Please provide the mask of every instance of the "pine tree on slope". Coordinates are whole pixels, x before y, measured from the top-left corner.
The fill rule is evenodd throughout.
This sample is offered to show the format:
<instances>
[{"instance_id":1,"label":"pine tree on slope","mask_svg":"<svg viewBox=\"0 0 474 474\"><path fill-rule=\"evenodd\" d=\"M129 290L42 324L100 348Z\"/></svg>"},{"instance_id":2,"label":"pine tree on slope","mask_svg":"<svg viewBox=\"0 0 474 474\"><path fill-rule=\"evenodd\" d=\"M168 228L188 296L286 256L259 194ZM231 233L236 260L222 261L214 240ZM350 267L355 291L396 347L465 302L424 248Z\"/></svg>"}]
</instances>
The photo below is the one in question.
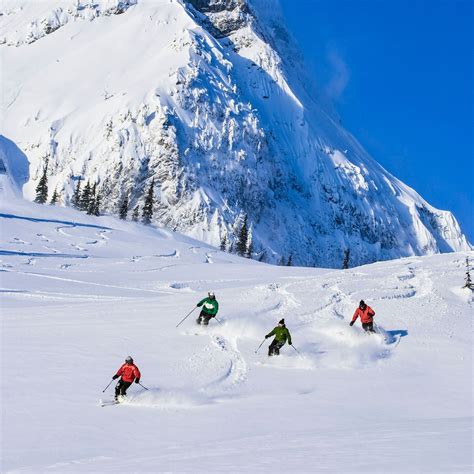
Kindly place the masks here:
<instances>
[{"instance_id":1,"label":"pine tree on slope","mask_svg":"<svg viewBox=\"0 0 474 474\"><path fill-rule=\"evenodd\" d=\"M143 224L147 225L151 224L152 216L153 218L154 196L154 179L153 179L148 190L145 200L142 213L142 220Z\"/></svg>"},{"instance_id":2,"label":"pine tree on slope","mask_svg":"<svg viewBox=\"0 0 474 474\"><path fill-rule=\"evenodd\" d=\"M470 271L469 258L470 257L466 257L466 271L465 284L463 288L465 288L474 289L474 285L471 279Z\"/></svg>"},{"instance_id":3,"label":"pine tree on slope","mask_svg":"<svg viewBox=\"0 0 474 474\"><path fill-rule=\"evenodd\" d=\"M138 222L139 218L139 213L140 209L138 204L134 209L132 215L132 221L137 222Z\"/></svg>"},{"instance_id":4,"label":"pine tree on slope","mask_svg":"<svg viewBox=\"0 0 474 474\"><path fill-rule=\"evenodd\" d=\"M42 177L40 179L38 184L36 188L36 195L35 202L38 203L42 204L46 203L48 195L47 174L47 165L44 169Z\"/></svg>"},{"instance_id":5,"label":"pine tree on slope","mask_svg":"<svg viewBox=\"0 0 474 474\"><path fill-rule=\"evenodd\" d=\"M87 212L91 203L91 188L89 180L88 180L84 188L83 189L80 199L80 204L79 206L80 210L85 211Z\"/></svg>"},{"instance_id":6,"label":"pine tree on slope","mask_svg":"<svg viewBox=\"0 0 474 474\"><path fill-rule=\"evenodd\" d=\"M96 208L97 192L97 183L94 183L94 184L91 189L90 193L89 202L86 210L88 215L95 215Z\"/></svg>"},{"instance_id":7,"label":"pine tree on slope","mask_svg":"<svg viewBox=\"0 0 474 474\"><path fill-rule=\"evenodd\" d=\"M56 187L55 189L50 202L51 205L55 205L59 200L60 196L58 192Z\"/></svg>"},{"instance_id":8,"label":"pine tree on slope","mask_svg":"<svg viewBox=\"0 0 474 474\"><path fill-rule=\"evenodd\" d=\"M248 219L247 215L245 215L243 224L240 230L237 243L236 246L236 251L238 255L243 256L244 256L247 250L248 234Z\"/></svg>"},{"instance_id":9,"label":"pine tree on slope","mask_svg":"<svg viewBox=\"0 0 474 474\"><path fill-rule=\"evenodd\" d=\"M248 232L248 236L245 254L246 259L247 258L252 258L253 252L253 244L252 233L250 232Z\"/></svg>"},{"instance_id":10,"label":"pine tree on slope","mask_svg":"<svg viewBox=\"0 0 474 474\"><path fill-rule=\"evenodd\" d=\"M125 194L124 198L123 198L119 208L119 215L120 219L125 220L127 219L128 209L129 211L129 199L128 194Z\"/></svg>"},{"instance_id":11,"label":"pine tree on slope","mask_svg":"<svg viewBox=\"0 0 474 474\"><path fill-rule=\"evenodd\" d=\"M79 177L77 184L72 197L71 202L72 206L78 209L80 208L81 198L81 183L82 179L83 178Z\"/></svg>"},{"instance_id":12,"label":"pine tree on slope","mask_svg":"<svg viewBox=\"0 0 474 474\"><path fill-rule=\"evenodd\" d=\"M342 269L349 269L350 253L350 249L346 249L344 252L344 257L342 267Z\"/></svg>"},{"instance_id":13,"label":"pine tree on slope","mask_svg":"<svg viewBox=\"0 0 474 474\"><path fill-rule=\"evenodd\" d=\"M90 214L96 216L100 216L100 209L101 197L100 192L97 192L97 194L94 200L92 201L91 210Z\"/></svg>"},{"instance_id":14,"label":"pine tree on slope","mask_svg":"<svg viewBox=\"0 0 474 474\"><path fill-rule=\"evenodd\" d=\"M222 238L221 239L220 246L220 250L222 251L226 251L227 249L227 235L224 231Z\"/></svg>"}]
</instances>

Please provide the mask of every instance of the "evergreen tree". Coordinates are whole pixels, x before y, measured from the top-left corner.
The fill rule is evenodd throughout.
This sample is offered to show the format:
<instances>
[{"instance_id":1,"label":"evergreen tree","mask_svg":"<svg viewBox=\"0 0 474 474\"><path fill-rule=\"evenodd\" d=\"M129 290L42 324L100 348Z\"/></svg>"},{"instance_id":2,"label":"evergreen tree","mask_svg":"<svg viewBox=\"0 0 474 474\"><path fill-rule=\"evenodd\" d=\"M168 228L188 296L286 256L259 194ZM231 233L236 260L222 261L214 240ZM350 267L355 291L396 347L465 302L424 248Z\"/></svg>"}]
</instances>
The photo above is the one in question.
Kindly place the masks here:
<instances>
[{"instance_id":1,"label":"evergreen tree","mask_svg":"<svg viewBox=\"0 0 474 474\"><path fill-rule=\"evenodd\" d=\"M60 196L58 192L56 187L55 189L50 202L51 205L55 205L59 200Z\"/></svg>"},{"instance_id":2,"label":"evergreen tree","mask_svg":"<svg viewBox=\"0 0 474 474\"><path fill-rule=\"evenodd\" d=\"M125 194L124 198L122 200L119 210L119 215L120 219L125 220L127 219L127 216L129 208L129 199L128 194Z\"/></svg>"},{"instance_id":3,"label":"evergreen tree","mask_svg":"<svg viewBox=\"0 0 474 474\"><path fill-rule=\"evenodd\" d=\"M97 198L97 183L94 183L94 184L91 189L90 194L89 203L87 207L87 214L90 215L95 215L96 208L97 206L96 202Z\"/></svg>"},{"instance_id":4,"label":"evergreen tree","mask_svg":"<svg viewBox=\"0 0 474 474\"><path fill-rule=\"evenodd\" d=\"M80 204L79 206L80 210L88 212L91 204L91 200L93 202L91 198L91 188L89 180L88 180L84 188L80 197Z\"/></svg>"},{"instance_id":5,"label":"evergreen tree","mask_svg":"<svg viewBox=\"0 0 474 474\"><path fill-rule=\"evenodd\" d=\"M91 206L91 210L90 214L96 216L100 216L100 212L101 196L99 192L98 192L95 198L92 202Z\"/></svg>"},{"instance_id":6,"label":"evergreen tree","mask_svg":"<svg viewBox=\"0 0 474 474\"><path fill-rule=\"evenodd\" d=\"M36 188L36 195L35 202L38 203L42 204L46 203L48 195L47 174L47 166L45 166L42 177L40 179L38 184Z\"/></svg>"},{"instance_id":7,"label":"evergreen tree","mask_svg":"<svg viewBox=\"0 0 474 474\"><path fill-rule=\"evenodd\" d=\"M82 179L83 178L79 177L75 190L71 199L72 206L76 208L80 208L81 198L81 183Z\"/></svg>"},{"instance_id":8,"label":"evergreen tree","mask_svg":"<svg viewBox=\"0 0 474 474\"><path fill-rule=\"evenodd\" d=\"M138 205L134 208L132 216L132 221L137 222L138 222L139 218L139 205Z\"/></svg>"},{"instance_id":9,"label":"evergreen tree","mask_svg":"<svg viewBox=\"0 0 474 474\"><path fill-rule=\"evenodd\" d=\"M142 212L142 220L143 224L148 225L150 224L153 216L154 198L154 179L153 179L148 190L145 200Z\"/></svg>"},{"instance_id":10,"label":"evergreen tree","mask_svg":"<svg viewBox=\"0 0 474 474\"><path fill-rule=\"evenodd\" d=\"M263 250L258 258L259 263L260 262L262 262L266 261L267 256L266 254L266 250Z\"/></svg>"},{"instance_id":11,"label":"evergreen tree","mask_svg":"<svg viewBox=\"0 0 474 474\"><path fill-rule=\"evenodd\" d=\"M469 258L470 257L466 257L466 272L465 283L464 288L468 288L472 290L474 289L474 285L471 279L470 271Z\"/></svg>"},{"instance_id":12,"label":"evergreen tree","mask_svg":"<svg viewBox=\"0 0 474 474\"><path fill-rule=\"evenodd\" d=\"M278 263L279 266L285 266L286 263L285 260L284 256L282 255L279 260Z\"/></svg>"},{"instance_id":13,"label":"evergreen tree","mask_svg":"<svg viewBox=\"0 0 474 474\"><path fill-rule=\"evenodd\" d=\"M248 234L248 219L247 215L245 215L243 224L240 230L237 243L236 244L236 251L238 255L243 256L244 256L247 250Z\"/></svg>"},{"instance_id":14,"label":"evergreen tree","mask_svg":"<svg viewBox=\"0 0 474 474\"><path fill-rule=\"evenodd\" d=\"M287 266L291 266L293 265L292 262L292 254L290 254L288 258L288 260L286 264Z\"/></svg>"},{"instance_id":15,"label":"evergreen tree","mask_svg":"<svg viewBox=\"0 0 474 474\"><path fill-rule=\"evenodd\" d=\"M253 252L253 244L252 235L250 232L248 235L247 248L246 246L245 257L248 258L252 258Z\"/></svg>"},{"instance_id":16,"label":"evergreen tree","mask_svg":"<svg viewBox=\"0 0 474 474\"><path fill-rule=\"evenodd\" d=\"M225 252L227 249L227 235L224 231L222 238L221 239L220 246L220 250Z\"/></svg>"},{"instance_id":17,"label":"evergreen tree","mask_svg":"<svg viewBox=\"0 0 474 474\"><path fill-rule=\"evenodd\" d=\"M349 267L350 255L350 251L351 250L348 249L344 250L344 257L342 267L342 269L348 269Z\"/></svg>"}]
</instances>

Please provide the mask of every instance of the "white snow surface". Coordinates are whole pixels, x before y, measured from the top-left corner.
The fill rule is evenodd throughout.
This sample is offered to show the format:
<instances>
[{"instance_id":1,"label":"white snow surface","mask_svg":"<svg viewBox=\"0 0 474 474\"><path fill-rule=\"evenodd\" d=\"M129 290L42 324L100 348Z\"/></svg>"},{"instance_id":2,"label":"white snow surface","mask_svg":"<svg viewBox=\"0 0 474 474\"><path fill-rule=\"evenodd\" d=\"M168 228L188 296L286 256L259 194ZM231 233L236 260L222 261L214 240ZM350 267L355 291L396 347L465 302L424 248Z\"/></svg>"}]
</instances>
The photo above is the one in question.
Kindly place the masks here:
<instances>
[{"instance_id":1,"label":"white snow surface","mask_svg":"<svg viewBox=\"0 0 474 474\"><path fill-rule=\"evenodd\" d=\"M36 186L47 163L50 195L57 189L66 205L79 178L98 183L105 211L114 212L123 195L130 193L132 206L143 205L143 193L154 178L156 185L155 221L216 246L226 234L229 242L235 241L245 213L249 215L254 245L254 257L274 262L292 255L293 262L306 266L341 267L345 249L350 249L351 265L407 256L472 249L451 213L436 209L381 167L323 106L318 90L311 85L274 0L225 0L184 2L180 0L5 0L0 8L0 50L2 66L2 132L7 142L19 149L15 159L5 164L11 176L20 168L29 170L19 189L32 201Z\"/></svg>"},{"instance_id":2,"label":"white snow surface","mask_svg":"<svg viewBox=\"0 0 474 474\"><path fill-rule=\"evenodd\" d=\"M325 472L472 473L472 292L462 288L466 253L407 258L344 270L331 270L273 266L235 257L163 228L147 227L109 217L92 218L71 209L37 205L13 198L0 206L1 245L0 252L1 332L1 471L6 473L131 472ZM111 400L114 386L101 393L127 355L132 355L142 372L141 382L149 391L133 383L126 402L120 405L101 407L98 400ZM195 324L196 310L180 327L175 326L211 288L220 302L219 320L202 329ZM256 354L257 346L281 318L285 318L298 353L286 344L279 358L267 358L268 340ZM361 298L374 309L380 334L370 336L347 324Z\"/></svg>"}]
</instances>

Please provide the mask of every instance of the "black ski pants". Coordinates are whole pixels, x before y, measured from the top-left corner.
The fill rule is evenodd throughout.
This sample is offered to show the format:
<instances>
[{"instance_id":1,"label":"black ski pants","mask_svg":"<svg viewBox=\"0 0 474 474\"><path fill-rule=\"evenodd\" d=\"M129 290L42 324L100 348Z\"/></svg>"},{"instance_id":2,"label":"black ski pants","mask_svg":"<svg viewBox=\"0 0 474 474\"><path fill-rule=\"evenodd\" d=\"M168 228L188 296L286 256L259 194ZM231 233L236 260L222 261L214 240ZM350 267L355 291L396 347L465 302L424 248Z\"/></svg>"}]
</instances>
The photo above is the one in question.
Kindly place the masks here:
<instances>
[{"instance_id":1,"label":"black ski pants","mask_svg":"<svg viewBox=\"0 0 474 474\"><path fill-rule=\"evenodd\" d=\"M202 310L196 321L198 325L208 325L210 320L211 319L215 316L213 315L211 315L203 311Z\"/></svg>"},{"instance_id":2,"label":"black ski pants","mask_svg":"<svg viewBox=\"0 0 474 474\"><path fill-rule=\"evenodd\" d=\"M124 381L121 379L117 384L115 388L115 398L119 397L117 396L119 395L126 396L126 392L132 383L133 382L128 382Z\"/></svg>"},{"instance_id":3,"label":"black ski pants","mask_svg":"<svg viewBox=\"0 0 474 474\"><path fill-rule=\"evenodd\" d=\"M362 327L366 332L370 332L375 333L375 331L373 327L373 322L369 322L367 323L362 323Z\"/></svg>"},{"instance_id":4,"label":"black ski pants","mask_svg":"<svg viewBox=\"0 0 474 474\"><path fill-rule=\"evenodd\" d=\"M285 341L277 341L275 338L270 345L268 350L268 354L269 356L278 355L281 348L285 343Z\"/></svg>"}]
</instances>

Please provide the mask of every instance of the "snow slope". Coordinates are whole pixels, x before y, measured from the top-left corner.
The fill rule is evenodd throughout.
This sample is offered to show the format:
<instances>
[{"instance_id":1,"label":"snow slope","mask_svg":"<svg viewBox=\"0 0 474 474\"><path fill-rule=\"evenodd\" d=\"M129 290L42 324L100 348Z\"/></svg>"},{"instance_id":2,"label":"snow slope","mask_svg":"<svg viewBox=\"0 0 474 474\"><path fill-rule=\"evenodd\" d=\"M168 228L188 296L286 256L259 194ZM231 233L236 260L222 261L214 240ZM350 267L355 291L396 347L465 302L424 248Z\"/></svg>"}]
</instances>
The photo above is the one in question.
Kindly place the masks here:
<instances>
[{"instance_id":1,"label":"snow slope","mask_svg":"<svg viewBox=\"0 0 474 474\"><path fill-rule=\"evenodd\" d=\"M106 217L93 218L74 211L12 200L0 207L2 242L0 250L1 334L2 473L74 472L398 472L472 472L472 293L462 290L465 253L409 258L364 266L344 271L272 266L238 258L162 228L151 228ZM131 354L142 371L142 382L150 391L133 384L126 405L99 407L99 399L111 399L113 390L102 391L125 357ZM285 345L279 358L268 359L265 353L268 343L255 353L265 334L284 316L300 354ZM219 320L203 330L194 324L195 311L179 328L174 327L211 288L220 302ZM374 308L381 335L368 336L347 325L359 300L363 298Z\"/></svg>"},{"instance_id":2,"label":"snow slope","mask_svg":"<svg viewBox=\"0 0 474 474\"><path fill-rule=\"evenodd\" d=\"M350 249L352 265L405 256L469 250L470 246L451 213L433 208L422 197L384 170L323 106L318 92L309 83L299 57L273 0L195 0L188 2L173 0L49 0L45 1L7 0L2 7L0 18L0 52L2 60L2 134L18 146L29 160L29 175L23 190L26 197L33 199L36 185L47 163L51 195L56 187L62 194L62 203L68 203L78 178L98 183L106 211L112 212L126 193L131 195L132 206L143 205L143 192L155 178L157 202L155 221L216 246L224 236L235 242L244 214L248 214L254 243L254 257L276 262L292 254L294 263L307 266L341 267L345 249Z\"/></svg>"}]
</instances>

